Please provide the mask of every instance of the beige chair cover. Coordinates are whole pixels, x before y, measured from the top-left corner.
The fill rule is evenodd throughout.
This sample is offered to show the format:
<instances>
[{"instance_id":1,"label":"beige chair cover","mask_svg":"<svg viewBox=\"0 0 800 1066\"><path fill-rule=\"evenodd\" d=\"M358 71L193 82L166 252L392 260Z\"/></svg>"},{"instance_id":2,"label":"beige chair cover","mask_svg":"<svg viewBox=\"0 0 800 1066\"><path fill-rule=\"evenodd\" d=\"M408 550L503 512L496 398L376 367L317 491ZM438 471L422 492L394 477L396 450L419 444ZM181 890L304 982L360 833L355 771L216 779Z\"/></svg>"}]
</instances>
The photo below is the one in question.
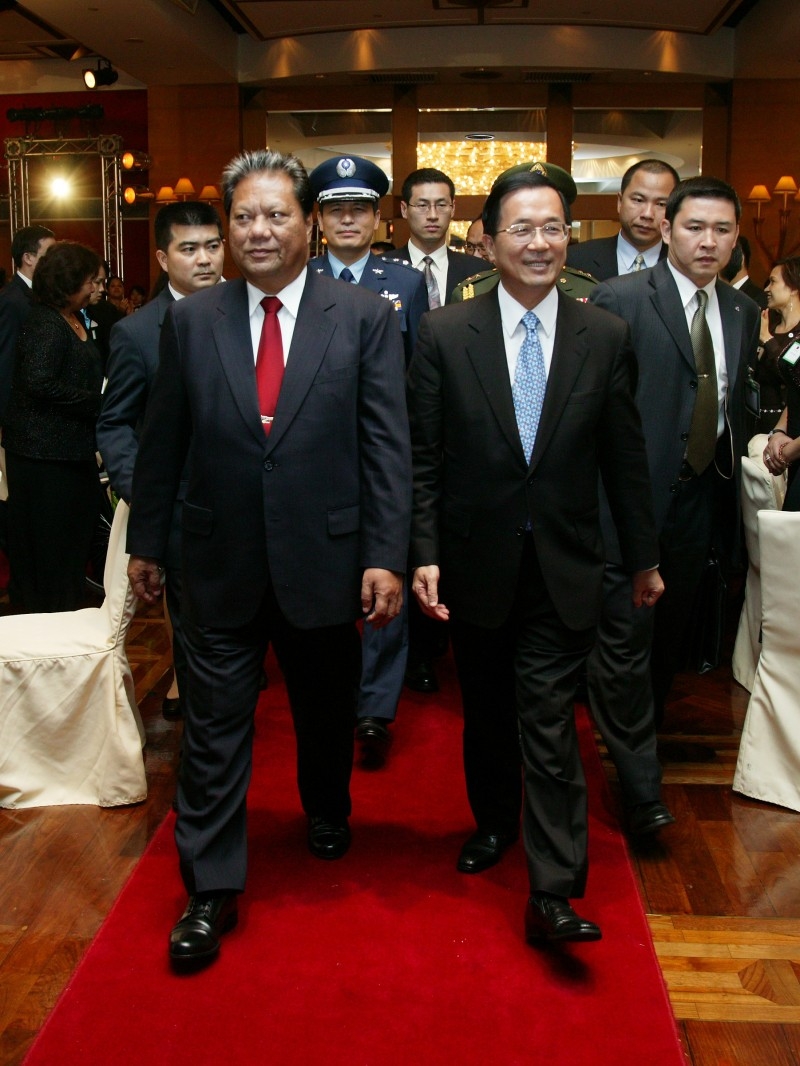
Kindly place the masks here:
<instances>
[{"instance_id":1,"label":"beige chair cover","mask_svg":"<svg viewBox=\"0 0 800 1066\"><path fill-rule=\"evenodd\" d=\"M747 796L800 811L800 611L800 512L782 512L766 510L758 515L762 589L762 647L742 735L733 788Z\"/></svg>"},{"instance_id":2,"label":"beige chair cover","mask_svg":"<svg viewBox=\"0 0 800 1066\"><path fill-rule=\"evenodd\" d=\"M761 581L757 517L761 509L781 509L786 487L786 476L774 477L768 472L763 462L763 452L768 438L765 433L753 437L749 443L749 458L742 459L742 512L748 561L744 603L740 617L733 654L732 665L733 677L751 692L761 647Z\"/></svg>"},{"instance_id":3,"label":"beige chair cover","mask_svg":"<svg viewBox=\"0 0 800 1066\"><path fill-rule=\"evenodd\" d=\"M125 637L137 604L127 582L125 544L128 510L126 503L119 502L113 520L104 575L105 599L101 607L62 613L18 615L0 618L0 806L14 808L67 804L125 805L144 801L147 792L142 751L145 734L135 699L133 680L125 649Z\"/></svg>"}]
</instances>

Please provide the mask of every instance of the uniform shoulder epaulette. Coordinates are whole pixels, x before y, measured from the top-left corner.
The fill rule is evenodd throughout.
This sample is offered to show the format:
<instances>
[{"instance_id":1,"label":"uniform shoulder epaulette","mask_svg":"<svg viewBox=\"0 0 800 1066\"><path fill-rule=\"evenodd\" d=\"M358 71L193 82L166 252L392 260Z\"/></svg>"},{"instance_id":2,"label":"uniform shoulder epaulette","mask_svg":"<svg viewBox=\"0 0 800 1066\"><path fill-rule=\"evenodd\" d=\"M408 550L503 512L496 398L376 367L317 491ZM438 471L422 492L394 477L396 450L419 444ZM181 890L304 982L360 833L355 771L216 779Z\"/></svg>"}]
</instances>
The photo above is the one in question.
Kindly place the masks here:
<instances>
[{"instance_id":1,"label":"uniform shoulder epaulette","mask_svg":"<svg viewBox=\"0 0 800 1066\"><path fill-rule=\"evenodd\" d=\"M564 266L564 272L570 273L585 279L594 284L599 284L598 279L589 273L570 266Z\"/></svg>"}]
</instances>

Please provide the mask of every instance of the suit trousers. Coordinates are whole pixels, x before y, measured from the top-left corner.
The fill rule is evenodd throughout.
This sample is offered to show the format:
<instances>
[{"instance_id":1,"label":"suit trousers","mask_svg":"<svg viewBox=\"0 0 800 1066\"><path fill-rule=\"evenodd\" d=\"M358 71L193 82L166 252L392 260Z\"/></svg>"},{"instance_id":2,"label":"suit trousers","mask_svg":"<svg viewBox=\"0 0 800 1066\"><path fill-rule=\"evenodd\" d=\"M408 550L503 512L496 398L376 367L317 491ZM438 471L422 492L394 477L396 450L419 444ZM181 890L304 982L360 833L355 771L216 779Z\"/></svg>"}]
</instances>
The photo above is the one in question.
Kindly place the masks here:
<instances>
[{"instance_id":1,"label":"suit trousers","mask_svg":"<svg viewBox=\"0 0 800 1066\"><path fill-rule=\"evenodd\" d=\"M617 770L624 803L628 807L659 800L662 773L657 753L655 717L650 669L650 656L656 608L633 606L631 575L616 564L608 562L604 576L604 601L596 641L587 665L587 679L590 705L594 719Z\"/></svg>"},{"instance_id":2,"label":"suit trousers","mask_svg":"<svg viewBox=\"0 0 800 1066\"><path fill-rule=\"evenodd\" d=\"M575 898L584 894L587 872L587 796L574 716L574 701L581 671L592 646L594 630L568 630L556 612L543 579L532 537L526 534L513 611L498 629L489 629L458 619L451 619L451 637L464 706L464 764L468 798L479 830L510 835L516 834L523 795L523 832L531 889Z\"/></svg>"},{"instance_id":3,"label":"suit trousers","mask_svg":"<svg viewBox=\"0 0 800 1066\"><path fill-rule=\"evenodd\" d=\"M342 823L351 812L349 785L353 759L355 702L360 672L360 639L355 623L305 630L292 626L283 615L270 586L253 620L232 630L200 626L184 614L183 625L187 663L187 691L183 756L180 771L175 835L183 878L188 893L244 890L247 860L246 797L251 773L254 718L264 657L270 640L286 681L297 744L297 780L304 813Z\"/></svg>"},{"instance_id":4,"label":"suit trousers","mask_svg":"<svg viewBox=\"0 0 800 1066\"><path fill-rule=\"evenodd\" d=\"M676 674L684 665L693 612L701 577L712 547L716 518L721 509L719 498L730 485L717 471L713 462L702 475L677 482L677 488L659 539L659 569L666 588L656 607L651 660L651 673L657 727L663 722L664 705Z\"/></svg>"},{"instance_id":5,"label":"suit trousers","mask_svg":"<svg viewBox=\"0 0 800 1066\"><path fill-rule=\"evenodd\" d=\"M394 721L403 686L408 654L408 600L405 596L400 614L387 625L377 629L368 623L364 624L362 638L362 671L357 706L357 718L376 717Z\"/></svg>"}]
</instances>

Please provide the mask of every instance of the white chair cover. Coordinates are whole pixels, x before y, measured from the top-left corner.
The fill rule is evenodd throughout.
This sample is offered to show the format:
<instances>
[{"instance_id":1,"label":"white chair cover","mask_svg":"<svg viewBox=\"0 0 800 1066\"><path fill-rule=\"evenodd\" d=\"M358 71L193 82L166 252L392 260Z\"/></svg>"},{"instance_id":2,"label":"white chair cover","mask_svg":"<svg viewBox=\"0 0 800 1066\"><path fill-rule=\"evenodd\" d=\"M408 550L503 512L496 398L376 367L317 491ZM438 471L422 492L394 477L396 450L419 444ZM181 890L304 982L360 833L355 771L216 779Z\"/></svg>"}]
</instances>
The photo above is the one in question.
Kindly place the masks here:
<instances>
[{"instance_id":1,"label":"white chair cover","mask_svg":"<svg viewBox=\"0 0 800 1066\"><path fill-rule=\"evenodd\" d=\"M742 735L733 788L747 796L800 811L800 626L798 622L798 604L800 600L800 512L767 511L758 515L762 589L762 647Z\"/></svg>"},{"instance_id":2,"label":"white chair cover","mask_svg":"<svg viewBox=\"0 0 800 1066\"><path fill-rule=\"evenodd\" d=\"M142 751L145 735L135 698L133 680L125 649L125 637L137 605L126 575L128 557L124 549L129 507L120 501L113 519L104 574L105 599L101 607L61 613L0 617L0 807L15 808L84 803L110 807L144 801L147 792Z\"/></svg>"},{"instance_id":3,"label":"white chair cover","mask_svg":"<svg viewBox=\"0 0 800 1066\"><path fill-rule=\"evenodd\" d=\"M753 437L749 443L749 456L742 459L742 512L748 561L744 603L740 617L733 654L732 665L733 676L742 686L752 691L756 667L761 649L761 581L757 517L761 509L781 509L786 487L786 476L774 477L768 472L763 462L763 453L768 437L764 433Z\"/></svg>"}]
</instances>

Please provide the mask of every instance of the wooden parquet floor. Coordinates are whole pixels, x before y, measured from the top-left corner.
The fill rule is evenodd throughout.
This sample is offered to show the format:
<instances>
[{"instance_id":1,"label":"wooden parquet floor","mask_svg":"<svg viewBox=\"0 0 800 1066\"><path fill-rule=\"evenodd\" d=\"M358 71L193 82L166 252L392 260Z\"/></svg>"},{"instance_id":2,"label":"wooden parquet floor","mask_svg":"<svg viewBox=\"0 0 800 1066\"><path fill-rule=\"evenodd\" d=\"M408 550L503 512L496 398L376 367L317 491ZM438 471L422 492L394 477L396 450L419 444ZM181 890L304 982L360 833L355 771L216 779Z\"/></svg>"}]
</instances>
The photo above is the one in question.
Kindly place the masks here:
<instances>
[{"instance_id":1,"label":"wooden parquet floor","mask_svg":"<svg viewBox=\"0 0 800 1066\"><path fill-rule=\"evenodd\" d=\"M659 745L664 769L664 797L678 819L655 843L632 851L644 904L688 1061L693 1066L800 1066L800 814L746 799L730 790L748 694L732 681L729 670L722 668L704 676L682 674L669 706ZM17 1066L168 809L173 793L180 726L160 718L160 700L169 684L170 655L162 619L154 610L137 615L130 630L129 653L148 737L146 756L149 793L146 803L128 809L48 808L26 811L0 811L0 1066ZM614 767L606 766L614 790Z\"/></svg>"}]
</instances>

